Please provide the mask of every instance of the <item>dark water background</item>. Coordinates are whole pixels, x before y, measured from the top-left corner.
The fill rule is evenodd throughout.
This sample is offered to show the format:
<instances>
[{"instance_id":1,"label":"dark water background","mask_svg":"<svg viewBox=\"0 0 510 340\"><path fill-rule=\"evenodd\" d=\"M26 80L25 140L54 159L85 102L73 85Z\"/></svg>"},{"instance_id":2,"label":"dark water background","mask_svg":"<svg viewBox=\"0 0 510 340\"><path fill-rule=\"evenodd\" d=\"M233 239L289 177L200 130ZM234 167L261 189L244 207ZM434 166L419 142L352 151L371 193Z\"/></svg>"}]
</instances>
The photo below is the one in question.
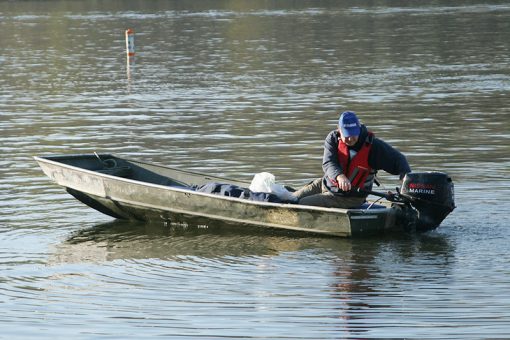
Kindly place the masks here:
<instances>
[{"instance_id":1,"label":"dark water background","mask_svg":"<svg viewBox=\"0 0 510 340\"><path fill-rule=\"evenodd\" d=\"M508 222L510 183L510 5L505 1L107 1L1 1L0 6L0 316L1 338L141 338L155 336L182 338L358 339L405 338L428 339L510 339L510 234ZM78 203L48 180L37 167L31 156L67 153L109 152L163 164L249 180L256 172L272 171L280 182L299 185L321 174L322 141L344 109L354 110L375 133L405 153L415 171L442 169L454 177L457 208L438 230L424 234L358 239L336 239L274 234L270 232L212 232L187 228L117 222ZM124 29L135 29L136 67L126 72ZM395 177L381 176L386 189L395 187Z\"/></svg>"}]
</instances>

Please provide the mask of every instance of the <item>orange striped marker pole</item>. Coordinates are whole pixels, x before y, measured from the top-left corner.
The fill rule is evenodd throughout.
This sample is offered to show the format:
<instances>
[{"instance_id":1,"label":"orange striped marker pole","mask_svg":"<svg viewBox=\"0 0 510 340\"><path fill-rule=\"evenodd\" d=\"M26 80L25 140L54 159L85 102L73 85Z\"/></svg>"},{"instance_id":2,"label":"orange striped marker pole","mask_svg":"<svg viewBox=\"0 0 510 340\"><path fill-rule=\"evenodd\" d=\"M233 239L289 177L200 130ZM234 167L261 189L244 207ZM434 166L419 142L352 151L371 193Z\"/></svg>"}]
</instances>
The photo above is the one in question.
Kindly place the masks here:
<instances>
[{"instance_id":1,"label":"orange striped marker pole","mask_svg":"<svg viewBox=\"0 0 510 340\"><path fill-rule=\"evenodd\" d=\"M134 35L134 30L130 29L125 30L126 46L127 60L127 64L128 70L130 66L134 65L135 61L135 56Z\"/></svg>"}]
</instances>

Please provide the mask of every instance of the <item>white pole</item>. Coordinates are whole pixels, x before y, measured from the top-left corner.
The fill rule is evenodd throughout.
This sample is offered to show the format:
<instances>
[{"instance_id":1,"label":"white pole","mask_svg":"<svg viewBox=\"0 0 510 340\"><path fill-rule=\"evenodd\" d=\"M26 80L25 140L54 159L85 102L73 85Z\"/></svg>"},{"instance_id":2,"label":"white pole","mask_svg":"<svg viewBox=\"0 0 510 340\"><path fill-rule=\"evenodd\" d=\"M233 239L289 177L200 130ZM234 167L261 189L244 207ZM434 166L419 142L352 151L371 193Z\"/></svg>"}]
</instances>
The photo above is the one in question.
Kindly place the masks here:
<instances>
[{"instance_id":1,"label":"white pole","mask_svg":"<svg viewBox=\"0 0 510 340\"><path fill-rule=\"evenodd\" d=\"M135 62L135 56L134 35L134 30L130 29L125 30L126 43L127 63L128 73L131 66L134 66Z\"/></svg>"}]
</instances>

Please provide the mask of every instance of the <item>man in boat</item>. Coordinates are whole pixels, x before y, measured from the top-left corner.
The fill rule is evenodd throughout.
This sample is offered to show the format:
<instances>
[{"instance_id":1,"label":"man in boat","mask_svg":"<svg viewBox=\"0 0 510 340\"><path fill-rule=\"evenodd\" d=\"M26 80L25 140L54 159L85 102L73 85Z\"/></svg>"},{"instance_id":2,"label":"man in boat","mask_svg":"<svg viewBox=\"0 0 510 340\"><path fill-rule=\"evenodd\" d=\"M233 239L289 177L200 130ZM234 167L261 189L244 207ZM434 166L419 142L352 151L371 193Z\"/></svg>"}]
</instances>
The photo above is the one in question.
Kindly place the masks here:
<instances>
[{"instance_id":1,"label":"man in boat","mask_svg":"<svg viewBox=\"0 0 510 340\"><path fill-rule=\"evenodd\" d=\"M365 201L368 195L367 191L371 190L375 179L375 175L378 170L383 170L394 175L399 175L402 181L405 174L412 171L404 155L385 142L379 139L363 125L359 121L355 113L350 111L345 111L340 115L338 128L330 132L325 139L323 161L324 176L315 180L294 193L299 200L299 204L316 206L342 208L356 208L361 206Z\"/></svg>"}]
</instances>

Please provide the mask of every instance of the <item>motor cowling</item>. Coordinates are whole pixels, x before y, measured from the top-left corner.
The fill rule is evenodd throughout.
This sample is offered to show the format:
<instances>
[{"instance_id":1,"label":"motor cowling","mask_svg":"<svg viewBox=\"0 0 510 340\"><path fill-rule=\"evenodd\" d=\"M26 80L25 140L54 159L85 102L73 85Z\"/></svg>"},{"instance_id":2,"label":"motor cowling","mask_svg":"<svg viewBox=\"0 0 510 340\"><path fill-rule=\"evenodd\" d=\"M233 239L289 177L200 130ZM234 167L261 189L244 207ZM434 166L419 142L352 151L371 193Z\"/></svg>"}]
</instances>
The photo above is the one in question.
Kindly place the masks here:
<instances>
[{"instance_id":1,"label":"motor cowling","mask_svg":"<svg viewBox=\"0 0 510 340\"><path fill-rule=\"evenodd\" d=\"M446 173L440 172L412 172L405 175L400 191L400 194L417 210L418 214L416 222L416 230L428 230L437 228L440 224L455 207L454 198L454 187L452 179Z\"/></svg>"}]
</instances>

